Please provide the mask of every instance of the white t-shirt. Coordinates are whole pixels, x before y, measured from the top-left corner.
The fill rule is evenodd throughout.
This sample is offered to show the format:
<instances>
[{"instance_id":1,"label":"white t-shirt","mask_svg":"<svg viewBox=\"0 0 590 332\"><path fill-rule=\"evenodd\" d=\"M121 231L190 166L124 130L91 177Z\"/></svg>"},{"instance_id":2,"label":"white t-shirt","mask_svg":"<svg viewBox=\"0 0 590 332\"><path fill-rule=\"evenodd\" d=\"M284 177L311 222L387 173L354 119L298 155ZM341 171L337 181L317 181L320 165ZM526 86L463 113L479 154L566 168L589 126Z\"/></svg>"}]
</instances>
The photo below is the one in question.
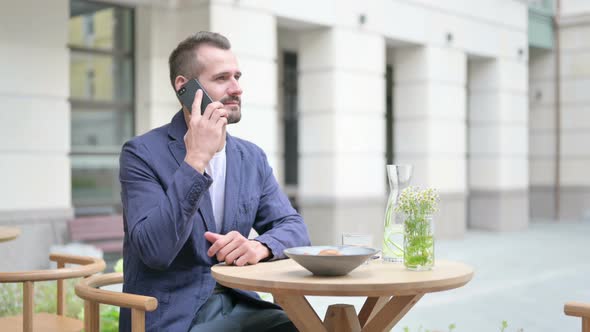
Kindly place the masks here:
<instances>
[{"instance_id":1,"label":"white t-shirt","mask_svg":"<svg viewBox=\"0 0 590 332\"><path fill-rule=\"evenodd\" d=\"M209 192L211 199L214 217L218 233L221 232L224 215L225 182L226 178L226 151L225 144L221 151L218 151L209 162L204 171L212 178L213 182L209 188Z\"/></svg>"}]
</instances>

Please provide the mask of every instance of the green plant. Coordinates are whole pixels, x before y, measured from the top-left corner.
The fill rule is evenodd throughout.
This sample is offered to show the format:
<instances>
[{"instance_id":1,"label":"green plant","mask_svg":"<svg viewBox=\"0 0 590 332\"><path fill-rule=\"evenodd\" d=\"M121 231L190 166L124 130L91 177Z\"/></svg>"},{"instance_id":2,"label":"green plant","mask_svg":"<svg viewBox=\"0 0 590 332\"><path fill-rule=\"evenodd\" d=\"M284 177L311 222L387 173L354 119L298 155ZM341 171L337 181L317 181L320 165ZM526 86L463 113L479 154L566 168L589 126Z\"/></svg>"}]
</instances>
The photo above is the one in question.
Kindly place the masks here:
<instances>
[{"instance_id":1,"label":"green plant","mask_svg":"<svg viewBox=\"0 0 590 332\"><path fill-rule=\"evenodd\" d=\"M428 267L433 265L434 261L434 246L433 231L431 223L432 214L436 212L439 199L438 193L432 188L421 190L416 187L409 187L403 190L399 198L399 202L395 211L403 213L405 218L404 225L404 264L409 268L419 269L422 267Z\"/></svg>"},{"instance_id":2,"label":"green plant","mask_svg":"<svg viewBox=\"0 0 590 332\"><path fill-rule=\"evenodd\" d=\"M121 257L116 263L114 267L114 271L117 272L123 272L123 260Z\"/></svg>"},{"instance_id":3,"label":"green plant","mask_svg":"<svg viewBox=\"0 0 590 332\"><path fill-rule=\"evenodd\" d=\"M114 306L106 305L101 307L100 314L100 320L101 332L115 332L119 331L119 308Z\"/></svg>"},{"instance_id":4,"label":"green plant","mask_svg":"<svg viewBox=\"0 0 590 332\"><path fill-rule=\"evenodd\" d=\"M6 283L0 285L0 317L17 315L22 313L22 300L23 288L22 283ZM34 294L35 312L46 312L55 313L57 310L57 281L47 281L45 282L36 282ZM66 299L66 315L70 317L76 317L82 321L84 318L84 307L83 300L75 295L74 288L79 279L65 279ZM119 307L107 305L102 305L100 308L100 320L101 332L114 332L118 331ZM116 272L123 272L123 262L121 258L116 264L114 268Z\"/></svg>"},{"instance_id":5,"label":"green plant","mask_svg":"<svg viewBox=\"0 0 590 332\"><path fill-rule=\"evenodd\" d=\"M22 313L22 301L23 287L22 283L7 283L5 284L0 284L0 317L7 316L17 315ZM46 281L44 282L36 282L34 285L34 296L35 312L42 312L57 313L57 281ZM75 295L74 288L79 279L66 279L64 283L66 291L66 315L72 317L76 317L76 315L81 309L83 312L83 301Z\"/></svg>"},{"instance_id":6,"label":"green plant","mask_svg":"<svg viewBox=\"0 0 590 332\"><path fill-rule=\"evenodd\" d=\"M16 315L22 312L22 284L7 283L3 284L0 284L0 317Z\"/></svg>"},{"instance_id":7,"label":"green plant","mask_svg":"<svg viewBox=\"0 0 590 332\"><path fill-rule=\"evenodd\" d=\"M502 321L500 329L501 332L504 332L505 330L508 326L507 321L503 320L505 321Z\"/></svg>"}]
</instances>

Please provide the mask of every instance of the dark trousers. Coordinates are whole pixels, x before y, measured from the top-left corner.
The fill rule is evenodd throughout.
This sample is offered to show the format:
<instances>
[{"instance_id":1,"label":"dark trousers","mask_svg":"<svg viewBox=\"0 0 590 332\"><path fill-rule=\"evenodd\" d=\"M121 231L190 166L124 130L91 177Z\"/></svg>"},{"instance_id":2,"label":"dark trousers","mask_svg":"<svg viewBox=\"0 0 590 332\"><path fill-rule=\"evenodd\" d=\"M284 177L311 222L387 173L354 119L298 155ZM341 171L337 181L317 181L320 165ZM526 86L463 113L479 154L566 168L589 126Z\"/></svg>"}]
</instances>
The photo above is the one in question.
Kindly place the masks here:
<instances>
[{"instance_id":1,"label":"dark trousers","mask_svg":"<svg viewBox=\"0 0 590 332\"><path fill-rule=\"evenodd\" d=\"M245 332L286 332L297 331L294 325L289 319L283 310L277 309L260 308L253 303L243 301L236 297L230 292L219 292L212 295L199 311L193 321L189 332L206 332L210 331Z\"/></svg>"}]
</instances>

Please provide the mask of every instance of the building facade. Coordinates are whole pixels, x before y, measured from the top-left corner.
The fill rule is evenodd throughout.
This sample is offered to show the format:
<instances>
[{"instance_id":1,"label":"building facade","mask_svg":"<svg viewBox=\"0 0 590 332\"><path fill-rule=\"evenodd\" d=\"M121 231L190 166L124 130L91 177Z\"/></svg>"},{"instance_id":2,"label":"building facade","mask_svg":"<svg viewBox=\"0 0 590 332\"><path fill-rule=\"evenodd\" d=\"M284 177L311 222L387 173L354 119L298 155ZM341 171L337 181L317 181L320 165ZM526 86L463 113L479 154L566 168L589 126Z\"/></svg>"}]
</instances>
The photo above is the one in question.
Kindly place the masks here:
<instances>
[{"instance_id":1,"label":"building facade","mask_svg":"<svg viewBox=\"0 0 590 332\"><path fill-rule=\"evenodd\" d=\"M413 185L437 188L442 198L435 229L439 237L461 237L468 228L502 231L525 230L531 220L582 219L590 212L590 181L584 172L590 165L590 154L584 144L590 140L590 49L590 4L585 0L539 1L495 0L370 0L277 1L261 0L121 0L107 1L58 0L52 1L5 1L0 4L0 177L0 224L17 224L22 230L21 238L0 249L10 268L27 268L45 261L49 245L67 241L66 221L77 215L120 213L117 155L124 140L169 122L180 106L169 84L167 58L179 41L198 30L220 31L229 38L243 70L243 119L228 132L259 144L266 152L277 177L307 221L314 244L339 244L342 233L371 233L379 247L387 191L385 164L414 164ZM17 257L27 251L27 261ZM36 17L34 28L29 18Z\"/></svg>"}]
</instances>

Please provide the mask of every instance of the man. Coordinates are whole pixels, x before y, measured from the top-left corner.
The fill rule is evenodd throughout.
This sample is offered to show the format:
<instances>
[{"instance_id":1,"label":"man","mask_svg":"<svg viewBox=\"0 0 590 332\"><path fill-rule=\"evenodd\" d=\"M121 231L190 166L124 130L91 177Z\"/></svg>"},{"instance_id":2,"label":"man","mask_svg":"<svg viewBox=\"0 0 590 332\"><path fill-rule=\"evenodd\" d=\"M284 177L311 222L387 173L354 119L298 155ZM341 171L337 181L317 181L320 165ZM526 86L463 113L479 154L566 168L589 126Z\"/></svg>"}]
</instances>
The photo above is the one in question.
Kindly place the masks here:
<instances>
[{"instance_id":1,"label":"man","mask_svg":"<svg viewBox=\"0 0 590 332\"><path fill-rule=\"evenodd\" d=\"M146 330L151 331L287 331L295 329L282 310L274 304L260 300L255 293L220 287L211 276L211 266L219 262L241 266L285 257L282 250L289 247L309 245L307 229L300 215L295 211L278 185L263 151L254 144L226 134L226 124L240 122L242 88L239 83L241 72L228 40L218 33L200 32L180 42L169 58L171 84L176 92L189 80L196 77L213 101L201 115L202 90L198 90L191 111L185 107L175 115L170 123L131 140L124 145L120 159L120 176L125 225L124 256L124 292L157 297L159 304L157 310L146 315ZM130 330L130 311L121 309L120 331ZM252 227L261 235L252 240L246 239Z\"/></svg>"}]
</instances>

